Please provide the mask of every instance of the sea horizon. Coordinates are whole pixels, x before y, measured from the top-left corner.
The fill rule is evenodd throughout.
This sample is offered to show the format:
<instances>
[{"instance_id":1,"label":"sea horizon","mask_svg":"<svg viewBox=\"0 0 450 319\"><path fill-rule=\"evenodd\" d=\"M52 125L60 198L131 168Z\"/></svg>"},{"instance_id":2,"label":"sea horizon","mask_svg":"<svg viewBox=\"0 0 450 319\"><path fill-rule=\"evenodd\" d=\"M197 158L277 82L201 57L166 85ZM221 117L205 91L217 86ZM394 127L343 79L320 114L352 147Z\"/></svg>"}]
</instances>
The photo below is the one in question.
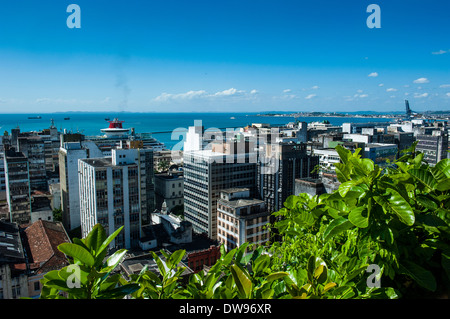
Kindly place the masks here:
<instances>
[{"instance_id":1,"label":"sea horizon","mask_svg":"<svg viewBox=\"0 0 450 319\"><path fill-rule=\"evenodd\" d=\"M346 122L389 122L394 120L389 118L348 116L344 117L323 116L305 117L283 116L260 116L261 113L245 112L240 113L234 112L223 112L217 113L207 112L185 112L181 113L155 112L138 113L134 112L60 112L56 113L41 113L39 118L35 118L37 114L25 113L0 114L0 130L10 133L13 128L19 127L22 132L31 131L40 131L50 127L52 121L60 132L82 133L87 136L98 136L103 135L100 130L109 126L107 119L112 120L116 118L123 122L124 128L134 128L136 133L150 133L159 141L165 144L166 148L169 149L179 142L184 135L183 132L187 131L189 126L193 126L200 122L206 129L215 128L222 129L244 127L256 123L266 123L272 125L285 125L290 122L297 120L309 123L314 122L321 122L327 120L330 124L339 126Z\"/></svg>"}]
</instances>

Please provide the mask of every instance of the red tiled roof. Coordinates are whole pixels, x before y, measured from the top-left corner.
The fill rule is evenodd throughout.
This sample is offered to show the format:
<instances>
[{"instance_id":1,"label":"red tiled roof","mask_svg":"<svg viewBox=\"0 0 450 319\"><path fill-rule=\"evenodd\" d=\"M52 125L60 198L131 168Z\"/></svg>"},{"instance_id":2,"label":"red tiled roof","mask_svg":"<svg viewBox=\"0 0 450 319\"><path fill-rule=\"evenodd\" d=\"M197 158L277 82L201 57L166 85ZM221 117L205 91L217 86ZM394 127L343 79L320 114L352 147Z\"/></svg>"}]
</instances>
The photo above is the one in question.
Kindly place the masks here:
<instances>
[{"instance_id":1,"label":"red tiled roof","mask_svg":"<svg viewBox=\"0 0 450 319\"><path fill-rule=\"evenodd\" d=\"M39 265L38 273L44 273L54 269L59 269L68 264L64 254L57 249L57 246L65 242L70 242L70 241L61 223L52 222L40 220L35 222L27 228L25 230L27 241L27 247L29 252L30 264L34 268Z\"/></svg>"}]
</instances>

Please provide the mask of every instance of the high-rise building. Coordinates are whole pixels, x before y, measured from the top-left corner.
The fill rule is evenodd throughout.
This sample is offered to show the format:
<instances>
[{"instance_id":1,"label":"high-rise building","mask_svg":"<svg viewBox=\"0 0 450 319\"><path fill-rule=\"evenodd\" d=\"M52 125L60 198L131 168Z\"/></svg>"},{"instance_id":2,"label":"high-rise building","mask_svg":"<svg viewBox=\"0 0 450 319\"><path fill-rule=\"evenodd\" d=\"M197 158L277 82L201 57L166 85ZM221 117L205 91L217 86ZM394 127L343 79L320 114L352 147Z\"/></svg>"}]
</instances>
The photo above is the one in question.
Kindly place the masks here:
<instances>
[{"instance_id":1,"label":"high-rise building","mask_svg":"<svg viewBox=\"0 0 450 319\"><path fill-rule=\"evenodd\" d=\"M259 197L265 201L269 212L274 212L280 210L283 206L286 199L295 193L295 179L302 178L317 178L319 174L315 170L316 166L319 165L319 157L307 155L306 144L286 143L273 143L264 145L265 151L264 155L259 157L258 166L257 185Z\"/></svg>"},{"instance_id":2,"label":"high-rise building","mask_svg":"<svg viewBox=\"0 0 450 319\"><path fill-rule=\"evenodd\" d=\"M59 150L59 164L61 200L61 205L63 224L67 230L72 230L81 226L80 213L79 180L78 167L78 159L85 159L89 157L89 150L81 146L81 142L65 142Z\"/></svg>"},{"instance_id":3,"label":"high-rise building","mask_svg":"<svg viewBox=\"0 0 450 319\"><path fill-rule=\"evenodd\" d=\"M228 251L247 242L253 244L264 244L269 238L269 230L265 227L269 222L269 213L266 209L265 202L262 200L250 197L250 190L247 188L238 188L234 189L226 189L221 191L217 206L218 214L218 239L220 243L224 245Z\"/></svg>"},{"instance_id":4,"label":"high-rise building","mask_svg":"<svg viewBox=\"0 0 450 319\"><path fill-rule=\"evenodd\" d=\"M445 130L434 129L431 134L425 134L416 136L417 143L416 150L422 152L424 155L424 160L433 166L443 159L447 158L448 154L448 132Z\"/></svg>"},{"instance_id":5,"label":"high-rise building","mask_svg":"<svg viewBox=\"0 0 450 319\"><path fill-rule=\"evenodd\" d=\"M153 161L152 150L128 149L112 149L112 157L80 159L78 165L80 196L80 207L82 236L85 237L90 231L94 225L98 223L102 224L108 235L112 233L123 225L125 229L115 238L110 247L115 248L128 248L138 247L141 234L141 226L150 223L154 206Z\"/></svg>"},{"instance_id":6,"label":"high-rise building","mask_svg":"<svg viewBox=\"0 0 450 319\"><path fill-rule=\"evenodd\" d=\"M5 149L4 162L6 194L10 217L9 220L14 223L21 224L25 224L31 222L31 200L30 187L29 164L28 160L22 152L16 152L14 148Z\"/></svg>"},{"instance_id":7,"label":"high-rise building","mask_svg":"<svg viewBox=\"0 0 450 319\"><path fill-rule=\"evenodd\" d=\"M5 179L4 160L4 150L0 151L0 201L6 200L6 188Z\"/></svg>"},{"instance_id":8,"label":"high-rise building","mask_svg":"<svg viewBox=\"0 0 450 319\"><path fill-rule=\"evenodd\" d=\"M221 189L246 187L250 189L250 195L255 196L256 176L256 157L251 144L243 141L239 143L231 141L232 142L219 142L211 144L211 149L185 151L183 155L184 165L184 193L185 219L192 223L194 232L205 233L213 240L217 240L217 203Z\"/></svg>"},{"instance_id":9,"label":"high-rise building","mask_svg":"<svg viewBox=\"0 0 450 319\"><path fill-rule=\"evenodd\" d=\"M33 135L25 136L25 133L23 133L24 136L19 136L18 141L18 151L24 154L24 156L28 158L29 165L30 185L31 189L36 190L47 190L48 188L46 167L45 156L45 145L44 141L41 136Z\"/></svg>"}]
</instances>

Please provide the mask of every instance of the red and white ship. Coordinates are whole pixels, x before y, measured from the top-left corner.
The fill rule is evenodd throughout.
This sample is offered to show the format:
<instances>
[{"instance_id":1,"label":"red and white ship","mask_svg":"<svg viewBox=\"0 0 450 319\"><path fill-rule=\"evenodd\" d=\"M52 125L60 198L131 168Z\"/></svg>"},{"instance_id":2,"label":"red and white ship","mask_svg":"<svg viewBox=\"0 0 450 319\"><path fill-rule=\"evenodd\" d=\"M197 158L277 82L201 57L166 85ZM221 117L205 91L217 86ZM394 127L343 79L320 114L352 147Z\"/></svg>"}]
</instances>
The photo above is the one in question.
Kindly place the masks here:
<instances>
[{"instance_id":1,"label":"red and white ship","mask_svg":"<svg viewBox=\"0 0 450 319\"><path fill-rule=\"evenodd\" d=\"M125 121L120 121L116 118L115 117L113 121L107 121L110 123L108 128L101 129L101 132L105 133L106 138L107 137L118 137L122 136L127 135L130 129L123 128L121 124Z\"/></svg>"}]
</instances>

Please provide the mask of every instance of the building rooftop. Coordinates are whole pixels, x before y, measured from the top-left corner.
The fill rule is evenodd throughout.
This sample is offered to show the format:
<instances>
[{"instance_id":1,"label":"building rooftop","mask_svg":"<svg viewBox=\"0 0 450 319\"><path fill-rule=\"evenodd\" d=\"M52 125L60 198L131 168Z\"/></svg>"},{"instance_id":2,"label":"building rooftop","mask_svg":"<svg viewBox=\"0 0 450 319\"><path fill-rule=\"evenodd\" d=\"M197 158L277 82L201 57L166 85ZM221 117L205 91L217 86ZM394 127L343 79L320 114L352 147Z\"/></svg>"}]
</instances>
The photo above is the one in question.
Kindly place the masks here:
<instances>
[{"instance_id":1,"label":"building rooftop","mask_svg":"<svg viewBox=\"0 0 450 319\"><path fill-rule=\"evenodd\" d=\"M106 157L102 158L95 158L85 159L81 159L81 161L83 161L89 165L95 167L103 167L112 166L112 158L110 157Z\"/></svg>"},{"instance_id":2,"label":"building rooftop","mask_svg":"<svg viewBox=\"0 0 450 319\"><path fill-rule=\"evenodd\" d=\"M139 274L142 269L147 265L147 270L152 272L158 275L160 275L158 266L153 258L152 254L144 254L136 257L133 257L126 259L120 263L120 268L129 276L133 274ZM181 262L177 265L180 267L185 267L185 269L181 276L183 277L188 276L194 272L187 265ZM165 266L165 258L160 252L156 253Z\"/></svg>"},{"instance_id":3,"label":"building rooftop","mask_svg":"<svg viewBox=\"0 0 450 319\"><path fill-rule=\"evenodd\" d=\"M239 192L245 192L251 190L248 188L230 188L226 189L223 189L219 192L223 192L226 193L231 194Z\"/></svg>"},{"instance_id":4,"label":"building rooftop","mask_svg":"<svg viewBox=\"0 0 450 319\"><path fill-rule=\"evenodd\" d=\"M51 270L59 269L68 264L66 257L57 247L62 243L71 242L64 228L61 223L38 220L24 230L24 242L29 260L30 268L38 273L45 273Z\"/></svg>"},{"instance_id":5,"label":"building rooftop","mask_svg":"<svg viewBox=\"0 0 450 319\"><path fill-rule=\"evenodd\" d=\"M241 199L234 199L229 201L222 199L220 199L218 200L230 207L235 208L250 206L265 203L263 202L265 201L254 198L248 198L244 199L240 198Z\"/></svg>"}]
</instances>

